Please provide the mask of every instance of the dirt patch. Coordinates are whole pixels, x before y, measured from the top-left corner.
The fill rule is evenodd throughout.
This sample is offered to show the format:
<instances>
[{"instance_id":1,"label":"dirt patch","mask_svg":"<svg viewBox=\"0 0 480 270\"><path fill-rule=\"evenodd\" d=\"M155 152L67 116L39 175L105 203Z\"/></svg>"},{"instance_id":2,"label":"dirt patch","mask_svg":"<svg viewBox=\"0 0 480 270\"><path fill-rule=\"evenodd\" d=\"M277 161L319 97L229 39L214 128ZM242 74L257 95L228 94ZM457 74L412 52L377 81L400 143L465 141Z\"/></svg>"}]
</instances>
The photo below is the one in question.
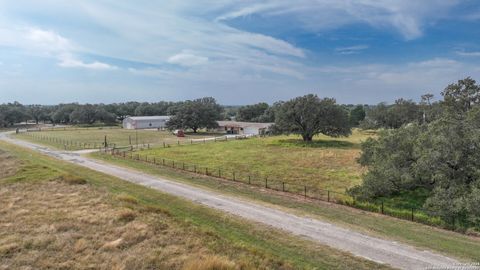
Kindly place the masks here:
<instances>
[{"instance_id":1,"label":"dirt patch","mask_svg":"<svg viewBox=\"0 0 480 270\"><path fill-rule=\"evenodd\" d=\"M0 149L0 165L1 163L0 170L0 179L1 179L14 175L20 168L22 164L22 162L12 156L7 152L4 151Z\"/></svg>"},{"instance_id":2,"label":"dirt patch","mask_svg":"<svg viewBox=\"0 0 480 270\"><path fill-rule=\"evenodd\" d=\"M193 232L175 223L167 213L140 208L136 203L125 200L121 201L105 192L94 189L88 185L73 185L67 181L58 180L33 184L19 183L0 186L0 245L0 269L155 269L179 269L191 267L194 258L209 258L211 265L223 267L217 269L232 269L234 264L225 259L215 258L203 243L203 239Z\"/></svg>"}]
</instances>

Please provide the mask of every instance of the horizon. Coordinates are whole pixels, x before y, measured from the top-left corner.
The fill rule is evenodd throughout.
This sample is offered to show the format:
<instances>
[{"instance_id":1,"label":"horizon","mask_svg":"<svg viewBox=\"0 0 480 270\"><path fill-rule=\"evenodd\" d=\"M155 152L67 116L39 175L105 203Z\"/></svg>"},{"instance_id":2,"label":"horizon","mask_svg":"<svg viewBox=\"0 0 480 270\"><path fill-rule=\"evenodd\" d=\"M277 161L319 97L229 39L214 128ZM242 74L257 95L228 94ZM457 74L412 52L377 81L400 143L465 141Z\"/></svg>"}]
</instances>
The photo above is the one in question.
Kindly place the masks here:
<instances>
[{"instance_id":1,"label":"horizon","mask_svg":"<svg viewBox=\"0 0 480 270\"><path fill-rule=\"evenodd\" d=\"M431 1L340 1L326 0L313 2L303 0L293 4L287 1L241 1L211 1L200 3L189 1L156 4L145 1L133 3L118 3L114 1L86 1L71 3L56 1L44 3L30 1L0 2L0 103L19 102L23 104L102 103L177 101L212 96L221 104L238 104L271 103L311 93L336 99L338 104L377 104L381 102L393 103L398 98L411 99L418 102L422 94L433 93L436 101L440 99L440 92L449 84L466 77L480 78L480 3L471 0Z\"/></svg>"}]
</instances>

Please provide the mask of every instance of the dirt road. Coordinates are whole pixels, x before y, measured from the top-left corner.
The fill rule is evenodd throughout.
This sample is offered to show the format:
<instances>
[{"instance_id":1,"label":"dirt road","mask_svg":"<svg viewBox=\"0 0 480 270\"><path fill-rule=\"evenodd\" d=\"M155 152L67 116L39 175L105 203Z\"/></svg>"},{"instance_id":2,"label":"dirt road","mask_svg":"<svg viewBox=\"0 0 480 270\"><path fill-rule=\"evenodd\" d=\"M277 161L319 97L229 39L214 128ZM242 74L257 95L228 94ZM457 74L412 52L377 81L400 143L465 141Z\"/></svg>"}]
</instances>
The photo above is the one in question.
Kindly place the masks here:
<instances>
[{"instance_id":1,"label":"dirt road","mask_svg":"<svg viewBox=\"0 0 480 270\"><path fill-rule=\"evenodd\" d=\"M137 171L109 164L93 159L82 156L76 153L52 150L42 146L8 137L0 133L0 139L37 151L50 156L117 177L124 180L155 189L222 211L256 222L262 223L317 242L338 249L381 263L388 264L396 268L405 269L421 269L434 266L446 266L460 263L454 259L399 243L369 236L329 223L315 219L299 216L262 205L210 191L154 176Z\"/></svg>"}]
</instances>

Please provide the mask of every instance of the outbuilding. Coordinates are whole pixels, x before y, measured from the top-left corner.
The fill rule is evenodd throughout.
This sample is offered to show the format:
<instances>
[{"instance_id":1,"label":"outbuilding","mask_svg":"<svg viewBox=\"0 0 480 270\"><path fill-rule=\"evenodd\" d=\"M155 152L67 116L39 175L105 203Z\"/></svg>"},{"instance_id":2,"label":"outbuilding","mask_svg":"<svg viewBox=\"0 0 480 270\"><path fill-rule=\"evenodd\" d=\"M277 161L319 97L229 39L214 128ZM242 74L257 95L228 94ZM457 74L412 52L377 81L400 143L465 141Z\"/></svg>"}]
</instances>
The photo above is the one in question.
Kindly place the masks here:
<instances>
[{"instance_id":1,"label":"outbuilding","mask_svg":"<svg viewBox=\"0 0 480 270\"><path fill-rule=\"evenodd\" d=\"M229 134L252 135L257 135L266 134L273 123L264 123L248 122L226 121L217 121L219 126L217 131L222 132Z\"/></svg>"},{"instance_id":2,"label":"outbuilding","mask_svg":"<svg viewBox=\"0 0 480 270\"><path fill-rule=\"evenodd\" d=\"M123 128L126 129L162 129L166 127L166 124L170 118L170 116L136 116L132 117L126 117L123 121Z\"/></svg>"}]
</instances>

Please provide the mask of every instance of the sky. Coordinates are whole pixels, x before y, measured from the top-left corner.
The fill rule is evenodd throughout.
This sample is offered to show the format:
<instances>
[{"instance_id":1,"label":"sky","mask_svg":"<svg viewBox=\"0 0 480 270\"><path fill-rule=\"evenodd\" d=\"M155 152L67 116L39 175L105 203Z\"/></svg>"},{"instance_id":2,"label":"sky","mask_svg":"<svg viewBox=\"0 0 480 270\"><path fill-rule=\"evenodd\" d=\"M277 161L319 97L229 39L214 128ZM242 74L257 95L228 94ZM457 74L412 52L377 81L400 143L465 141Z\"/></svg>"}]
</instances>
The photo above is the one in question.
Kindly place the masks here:
<instances>
[{"instance_id":1,"label":"sky","mask_svg":"<svg viewBox=\"0 0 480 270\"><path fill-rule=\"evenodd\" d=\"M174 101L211 96L226 105L239 105L284 100L310 93L323 97L334 97L339 103L360 104L374 104L384 101L390 103L399 98L418 100L422 94L433 93L439 100L441 91L449 84L468 76L480 81L480 0L296 0L234 1L226 0L136 1L102 0L65 1L47 0L40 1L0 0L0 103L17 101L27 104L53 104L62 102L103 103L134 101Z\"/></svg>"}]
</instances>

